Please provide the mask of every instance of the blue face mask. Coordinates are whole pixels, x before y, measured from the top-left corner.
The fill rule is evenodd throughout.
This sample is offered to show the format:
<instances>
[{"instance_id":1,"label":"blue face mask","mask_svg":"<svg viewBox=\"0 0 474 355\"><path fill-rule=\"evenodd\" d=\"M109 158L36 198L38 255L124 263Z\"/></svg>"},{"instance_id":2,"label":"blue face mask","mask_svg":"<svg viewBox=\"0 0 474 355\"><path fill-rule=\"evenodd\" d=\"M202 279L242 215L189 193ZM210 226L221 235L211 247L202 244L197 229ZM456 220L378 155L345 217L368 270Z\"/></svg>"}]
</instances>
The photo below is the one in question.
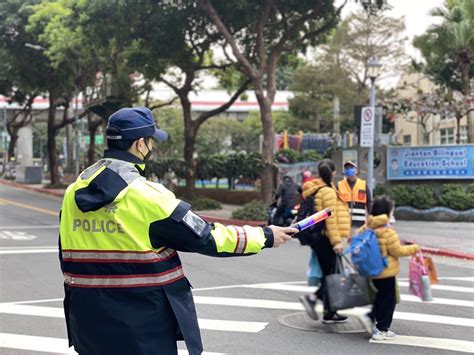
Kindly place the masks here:
<instances>
[{"instance_id":1,"label":"blue face mask","mask_svg":"<svg viewBox=\"0 0 474 355\"><path fill-rule=\"evenodd\" d=\"M356 175L356 169L354 168L345 168L344 171L344 175L347 177L352 177Z\"/></svg>"}]
</instances>

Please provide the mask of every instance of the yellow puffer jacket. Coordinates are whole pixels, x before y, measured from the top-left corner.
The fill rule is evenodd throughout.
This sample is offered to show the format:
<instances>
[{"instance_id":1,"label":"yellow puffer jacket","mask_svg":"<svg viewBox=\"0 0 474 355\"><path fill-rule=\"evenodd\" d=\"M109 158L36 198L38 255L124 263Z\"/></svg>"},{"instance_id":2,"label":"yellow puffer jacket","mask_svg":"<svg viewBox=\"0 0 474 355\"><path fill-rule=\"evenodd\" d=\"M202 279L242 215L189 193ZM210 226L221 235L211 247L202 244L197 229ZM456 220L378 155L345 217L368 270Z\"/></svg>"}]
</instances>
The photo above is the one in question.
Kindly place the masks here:
<instances>
[{"instance_id":1,"label":"yellow puffer jacket","mask_svg":"<svg viewBox=\"0 0 474 355\"><path fill-rule=\"evenodd\" d=\"M389 224L389 217L385 214L383 215L373 216L369 216L367 224L370 228L374 230L377 236L382 256L388 256L388 267L383 270L382 273L373 278L375 279L382 279L396 276L399 272L400 268L398 257L414 255L420 248L417 244L402 246L397 233ZM362 226L359 231L365 230L368 226Z\"/></svg>"},{"instance_id":2,"label":"yellow puffer jacket","mask_svg":"<svg viewBox=\"0 0 474 355\"><path fill-rule=\"evenodd\" d=\"M328 207L332 211L332 215L326 221L326 235L329 239L332 246L333 246L341 242L342 238L348 238L350 233L350 215L347 203L342 198L338 191L332 186L327 186L320 178L306 182L303 186L303 198L316 194L315 201L316 210L320 211Z\"/></svg>"}]
</instances>

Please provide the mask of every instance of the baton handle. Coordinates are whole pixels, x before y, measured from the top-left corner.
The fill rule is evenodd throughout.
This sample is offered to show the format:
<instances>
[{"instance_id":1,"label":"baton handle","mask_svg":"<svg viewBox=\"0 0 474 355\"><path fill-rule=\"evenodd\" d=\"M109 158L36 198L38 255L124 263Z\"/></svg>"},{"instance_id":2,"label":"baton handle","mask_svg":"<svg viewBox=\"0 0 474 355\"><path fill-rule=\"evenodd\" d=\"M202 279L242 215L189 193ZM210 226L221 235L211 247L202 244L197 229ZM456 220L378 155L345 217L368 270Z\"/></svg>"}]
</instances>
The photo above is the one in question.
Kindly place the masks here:
<instances>
[{"instance_id":1,"label":"baton handle","mask_svg":"<svg viewBox=\"0 0 474 355\"><path fill-rule=\"evenodd\" d=\"M322 222L326 219L330 217L332 214L331 209L327 208L310 216L290 226L290 227L295 228L300 232L318 223Z\"/></svg>"}]
</instances>

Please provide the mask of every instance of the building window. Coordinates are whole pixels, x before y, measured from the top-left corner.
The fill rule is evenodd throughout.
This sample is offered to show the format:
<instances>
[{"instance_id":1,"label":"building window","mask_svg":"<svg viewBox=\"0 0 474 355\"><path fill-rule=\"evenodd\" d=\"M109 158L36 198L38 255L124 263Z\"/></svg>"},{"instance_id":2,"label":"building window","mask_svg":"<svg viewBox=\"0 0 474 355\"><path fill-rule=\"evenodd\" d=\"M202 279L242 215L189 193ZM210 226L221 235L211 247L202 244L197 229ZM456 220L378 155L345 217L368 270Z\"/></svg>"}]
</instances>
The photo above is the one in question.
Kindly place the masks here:
<instances>
[{"instance_id":1,"label":"building window","mask_svg":"<svg viewBox=\"0 0 474 355\"><path fill-rule=\"evenodd\" d=\"M403 145L410 146L411 144L411 135L404 135L403 138Z\"/></svg>"},{"instance_id":2,"label":"building window","mask_svg":"<svg viewBox=\"0 0 474 355\"><path fill-rule=\"evenodd\" d=\"M449 128L445 129L440 129L440 143L443 144L454 144L455 140L455 137L454 128Z\"/></svg>"}]
</instances>

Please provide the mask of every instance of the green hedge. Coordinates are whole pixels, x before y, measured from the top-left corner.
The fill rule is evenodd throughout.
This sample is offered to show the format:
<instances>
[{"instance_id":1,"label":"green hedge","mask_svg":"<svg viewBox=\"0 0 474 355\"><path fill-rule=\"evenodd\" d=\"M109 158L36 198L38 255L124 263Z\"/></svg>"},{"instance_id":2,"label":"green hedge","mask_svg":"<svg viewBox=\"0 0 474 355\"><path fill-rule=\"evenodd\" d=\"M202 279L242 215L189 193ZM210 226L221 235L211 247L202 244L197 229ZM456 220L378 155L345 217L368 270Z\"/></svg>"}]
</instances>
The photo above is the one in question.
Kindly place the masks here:
<instances>
[{"instance_id":1,"label":"green hedge","mask_svg":"<svg viewBox=\"0 0 474 355\"><path fill-rule=\"evenodd\" d=\"M418 185L411 187L404 185L400 185L393 187L391 191L388 192L391 198L395 200L397 206L408 206L420 209L427 209L438 206L450 208L454 210L462 211L474 208L474 183L466 187L458 184L447 184L442 186L441 191L437 194L432 186L424 185Z\"/></svg>"},{"instance_id":2,"label":"green hedge","mask_svg":"<svg viewBox=\"0 0 474 355\"><path fill-rule=\"evenodd\" d=\"M264 202L260 201L253 201L246 204L242 207L232 212L232 219L246 220L255 221L266 221L268 218L268 207Z\"/></svg>"},{"instance_id":3,"label":"green hedge","mask_svg":"<svg viewBox=\"0 0 474 355\"><path fill-rule=\"evenodd\" d=\"M213 199L205 197L199 197L192 201L191 205L192 205L193 210L201 211L204 210L218 210L222 209L222 207L221 203Z\"/></svg>"}]
</instances>

